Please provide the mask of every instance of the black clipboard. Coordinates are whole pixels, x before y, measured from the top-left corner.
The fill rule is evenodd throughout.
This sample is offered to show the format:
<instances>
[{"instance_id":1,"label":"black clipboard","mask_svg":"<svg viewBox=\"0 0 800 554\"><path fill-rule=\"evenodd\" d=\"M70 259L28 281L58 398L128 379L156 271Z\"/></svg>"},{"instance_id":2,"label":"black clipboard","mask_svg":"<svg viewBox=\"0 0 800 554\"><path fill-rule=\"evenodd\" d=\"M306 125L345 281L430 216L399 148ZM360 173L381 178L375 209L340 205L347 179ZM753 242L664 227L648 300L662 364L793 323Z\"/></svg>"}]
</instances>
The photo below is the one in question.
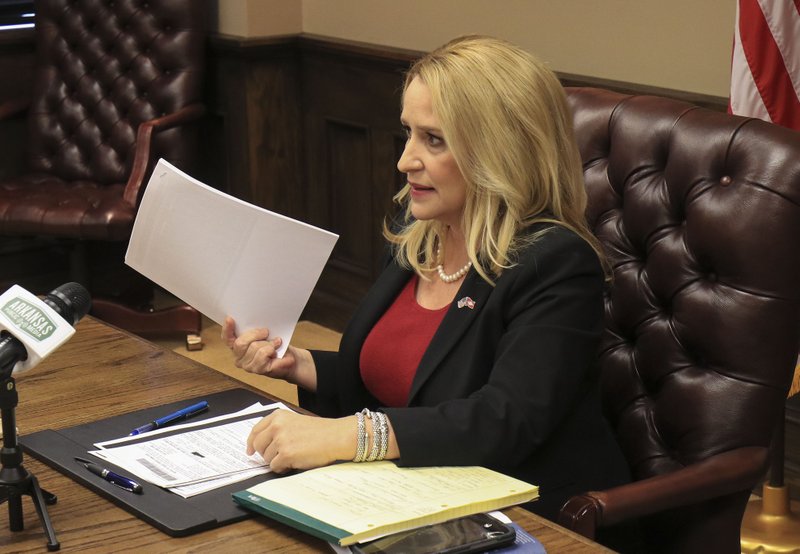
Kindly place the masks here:
<instances>
[{"instance_id":1,"label":"black clipboard","mask_svg":"<svg viewBox=\"0 0 800 554\"><path fill-rule=\"evenodd\" d=\"M94 443L121 437L142 424L202 400L209 401L209 411L192 418L193 422L237 411L258 402L270 403L263 396L243 388L230 390L129 413L99 421L59 430L46 430L20 437L19 442L25 452L111 501L115 504L171 536L185 536L252 517L254 513L235 504L231 494L274 477L272 472L188 498L184 498L142 480L143 494L134 494L118 487L87 471L85 467L74 460L75 456L86 457L87 450L95 450ZM104 467L127 474L110 462L102 461Z\"/></svg>"}]
</instances>

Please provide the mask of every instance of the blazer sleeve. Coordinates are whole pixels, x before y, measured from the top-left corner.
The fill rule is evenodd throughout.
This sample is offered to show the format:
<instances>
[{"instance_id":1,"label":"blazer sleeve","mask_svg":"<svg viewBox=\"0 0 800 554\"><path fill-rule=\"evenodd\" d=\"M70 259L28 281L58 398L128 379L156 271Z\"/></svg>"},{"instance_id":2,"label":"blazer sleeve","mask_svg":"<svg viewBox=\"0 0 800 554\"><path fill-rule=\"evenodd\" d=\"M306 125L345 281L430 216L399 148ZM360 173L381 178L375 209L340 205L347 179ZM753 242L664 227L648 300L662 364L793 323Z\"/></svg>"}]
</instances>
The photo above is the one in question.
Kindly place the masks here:
<instances>
[{"instance_id":1,"label":"blazer sleeve","mask_svg":"<svg viewBox=\"0 0 800 554\"><path fill-rule=\"evenodd\" d=\"M325 417L337 417L341 415L338 397L334 392L336 387L331 383L319 382L335 375L334 369L339 355L335 352L311 350L317 373L317 392L310 392L298 386L298 399L300 406L311 411L316 414Z\"/></svg>"},{"instance_id":2,"label":"blazer sleeve","mask_svg":"<svg viewBox=\"0 0 800 554\"><path fill-rule=\"evenodd\" d=\"M481 465L499 468L517 466L533 455L557 433L561 424L575 413L585 411L582 402L597 381L590 371L602 329L603 305L602 297L603 275L597 256L588 244L573 233L556 227L521 253L519 264L503 273L492 292L491 306L486 306L480 315L485 321L485 325L475 325L465 334L438 371L452 371L453 381L458 381L459 372L488 375L478 389L462 398L449 398L438 403L424 398L420 406L386 409L401 451L400 465Z\"/></svg>"},{"instance_id":3,"label":"blazer sleeve","mask_svg":"<svg viewBox=\"0 0 800 554\"><path fill-rule=\"evenodd\" d=\"M379 408L380 404L378 400L370 394L360 377L360 373L357 365L343 362L341 352L315 351L310 351L314 360L317 374L317 388L316 392L310 392L298 387L298 399L301 407L309 410L322 417L340 417L353 414L365 407L375 410Z\"/></svg>"}]
</instances>

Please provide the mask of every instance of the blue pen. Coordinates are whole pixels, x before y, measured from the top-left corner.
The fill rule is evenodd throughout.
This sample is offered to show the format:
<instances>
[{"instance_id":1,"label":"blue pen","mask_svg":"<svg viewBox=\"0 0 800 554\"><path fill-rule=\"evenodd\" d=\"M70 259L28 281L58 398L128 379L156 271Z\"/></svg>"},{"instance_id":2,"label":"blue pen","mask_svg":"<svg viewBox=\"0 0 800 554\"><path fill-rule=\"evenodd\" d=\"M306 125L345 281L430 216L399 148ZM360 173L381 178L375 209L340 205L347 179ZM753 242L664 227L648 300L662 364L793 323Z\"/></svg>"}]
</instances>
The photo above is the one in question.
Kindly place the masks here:
<instances>
[{"instance_id":1,"label":"blue pen","mask_svg":"<svg viewBox=\"0 0 800 554\"><path fill-rule=\"evenodd\" d=\"M133 430L130 434L131 436L140 434L155 430L184 419L191 417L208 409L208 401L202 401L195 404L177 411L171 414L164 416Z\"/></svg>"},{"instance_id":2,"label":"blue pen","mask_svg":"<svg viewBox=\"0 0 800 554\"><path fill-rule=\"evenodd\" d=\"M135 481L129 478L116 473L102 467L86 459L75 457L75 460L81 463L91 472L109 482L124 489L137 494L141 494L143 490L141 485Z\"/></svg>"}]
</instances>

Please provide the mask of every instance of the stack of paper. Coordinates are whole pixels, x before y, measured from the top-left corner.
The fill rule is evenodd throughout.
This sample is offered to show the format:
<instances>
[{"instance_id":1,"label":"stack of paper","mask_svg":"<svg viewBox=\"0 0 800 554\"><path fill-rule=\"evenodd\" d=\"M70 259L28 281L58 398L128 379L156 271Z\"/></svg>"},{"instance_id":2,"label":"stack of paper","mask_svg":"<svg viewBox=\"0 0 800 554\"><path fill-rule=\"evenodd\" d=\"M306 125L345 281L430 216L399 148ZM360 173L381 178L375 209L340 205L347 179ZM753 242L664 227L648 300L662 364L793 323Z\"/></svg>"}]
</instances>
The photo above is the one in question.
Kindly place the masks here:
<instances>
[{"instance_id":1,"label":"stack of paper","mask_svg":"<svg viewBox=\"0 0 800 554\"><path fill-rule=\"evenodd\" d=\"M246 439L254 425L264 417L276 409L288 409L282 402L268 405L256 404L241 411L187 424L171 426L139 435L121 438L94 444L98 449L89 453L106 460L146 481L167 489L184 497L195 495L258 475L271 471L259 454L245 455Z\"/></svg>"},{"instance_id":2,"label":"stack of paper","mask_svg":"<svg viewBox=\"0 0 800 554\"><path fill-rule=\"evenodd\" d=\"M532 500L538 496L538 487L482 467L429 467L399 468L392 461L369 463L345 463L314 469L298 474L271 480L234 494L234 499L245 507L331 542L344 546L370 540L377 537L480 512L485 512Z\"/></svg>"}]
</instances>

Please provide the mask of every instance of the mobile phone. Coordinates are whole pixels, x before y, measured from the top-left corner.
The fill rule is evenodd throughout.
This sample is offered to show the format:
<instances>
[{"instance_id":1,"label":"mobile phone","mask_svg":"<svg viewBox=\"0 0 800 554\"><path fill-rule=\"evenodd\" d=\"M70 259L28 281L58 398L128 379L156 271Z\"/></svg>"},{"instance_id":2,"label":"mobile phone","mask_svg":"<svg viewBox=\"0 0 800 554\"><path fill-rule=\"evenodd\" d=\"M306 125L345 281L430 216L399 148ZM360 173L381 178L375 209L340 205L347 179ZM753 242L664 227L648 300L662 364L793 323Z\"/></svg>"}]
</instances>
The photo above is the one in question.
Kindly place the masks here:
<instances>
[{"instance_id":1,"label":"mobile phone","mask_svg":"<svg viewBox=\"0 0 800 554\"><path fill-rule=\"evenodd\" d=\"M516 534L513 528L487 514L477 514L387 536L351 547L352 552L359 554L463 554L483 552L510 545L515 541Z\"/></svg>"}]
</instances>

